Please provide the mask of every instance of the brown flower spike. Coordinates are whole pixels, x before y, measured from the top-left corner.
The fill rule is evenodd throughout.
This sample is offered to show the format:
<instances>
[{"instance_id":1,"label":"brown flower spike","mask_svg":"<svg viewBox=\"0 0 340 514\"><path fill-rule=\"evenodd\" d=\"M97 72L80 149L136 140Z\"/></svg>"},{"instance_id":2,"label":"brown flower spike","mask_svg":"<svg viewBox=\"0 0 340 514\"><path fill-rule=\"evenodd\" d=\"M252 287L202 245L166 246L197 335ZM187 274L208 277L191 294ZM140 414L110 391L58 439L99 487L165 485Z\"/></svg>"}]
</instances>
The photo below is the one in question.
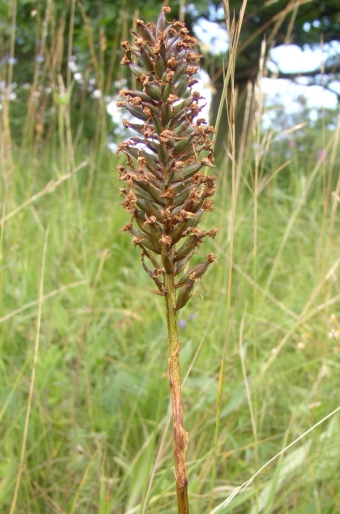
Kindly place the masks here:
<instances>
[{"instance_id":1,"label":"brown flower spike","mask_svg":"<svg viewBox=\"0 0 340 514\"><path fill-rule=\"evenodd\" d=\"M133 244L141 247L143 267L156 284L158 294L167 295L165 274L175 277L175 287L179 290L174 299L175 312L182 308L192 296L193 286L215 259L214 254L209 254L206 261L186 270L189 261L206 236L214 237L218 229L206 232L197 228L204 212L213 210L211 197L215 194L215 177L205 175L199 171L206 166L213 167L212 141L209 136L216 131L202 118L197 118L202 108L200 92L191 90L198 81L192 77L197 73L200 56L194 51L195 39L189 35L185 25L178 21L167 23L165 16L171 9L164 6L156 25L137 20L133 47L127 40L121 43L126 52L121 64L128 66L141 86L141 90L122 90L119 95L124 99L116 105L126 108L138 121L132 122L125 120L123 124L136 132L136 136L120 144L117 154L122 153L127 157L126 166L118 166L120 178L127 185L119 191L125 200L121 204L131 215L131 223L122 228L133 235ZM145 262L145 256L151 262L151 268Z\"/></svg>"}]
</instances>

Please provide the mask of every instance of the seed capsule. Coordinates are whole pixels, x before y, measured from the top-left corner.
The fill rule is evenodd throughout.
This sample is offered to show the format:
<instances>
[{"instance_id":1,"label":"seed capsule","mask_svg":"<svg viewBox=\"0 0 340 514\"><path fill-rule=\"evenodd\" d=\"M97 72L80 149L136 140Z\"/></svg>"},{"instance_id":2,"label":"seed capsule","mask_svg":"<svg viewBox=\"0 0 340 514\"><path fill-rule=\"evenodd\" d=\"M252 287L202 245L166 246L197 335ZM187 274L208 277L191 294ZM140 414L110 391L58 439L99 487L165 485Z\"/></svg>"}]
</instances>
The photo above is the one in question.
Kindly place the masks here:
<instances>
[{"instance_id":1,"label":"seed capsule","mask_svg":"<svg viewBox=\"0 0 340 514\"><path fill-rule=\"evenodd\" d=\"M129 99L129 101L131 101L131 99L141 98L139 99L143 101L139 103L145 102L149 103L151 102L152 104L152 101L147 94L141 91L125 90L124 90L120 92L120 96L122 96Z\"/></svg>"},{"instance_id":2,"label":"seed capsule","mask_svg":"<svg viewBox=\"0 0 340 514\"><path fill-rule=\"evenodd\" d=\"M181 289L177 299L176 304L175 310L177 311L184 307L191 297L193 293L193 291L194 281L188 280L190 281L186 282Z\"/></svg>"},{"instance_id":3,"label":"seed capsule","mask_svg":"<svg viewBox=\"0 0 340 514\"><path fill-rule=\"evenodd\" d=\"M157 55L155 64L155 68L156 74L158 78L162 78L162 76L164 72L165 67L164 62L160 55Z\"/></svg>"},{"instance_id":4,"label":"seed capsule","mask_svg":"<svg viewBox=\"0 0 340 514\"><path fill-rule=\"evenodd\" d=\"M156 217L157 221L161 222L162 220L162 216L161 214L152 201L147 200L143 198L138 197L137 200L136 205L140 208L142 212L149 216L151 216L151 215Z\"/></svg>"},{"instance_id":5,"label":"seed capsule","mask_svg":"<svg viewBox=\"0 0 340 514\"><path fill-rule=\"evenodd\" d=\"M165 164L168 162L168 154L165 146L161 144L159 144L158 151L158 156L161 162Z\"/></svg>"},{"instance_id":6,"label":"seed capsule","mask_svg":"<svg viewBox=\"0 0 340 514\"><path fill-rule=\"evenodd\" d=\"M162 97L162 99L165 103L167 101L171 93L172 94L174 92L174 88L173 84L169 83L168 82L164 89Z\"/></svg>"},{"instance_id":7,"label":"seed capsule","mask_svg":"<svg viewBox=\"0 0 340 514\"><path fill-rule=\"evenodd\" d=\"M143 213L142 212L143 216L142 218L139 216L135 215L135 218L136 222L143 233L151 239L153 243L157 246L160 238L162 234L161 229L156 225L151 226L146 224L145 218ZM142 211L137 211L140 212Z\"/></svg>"},{"instance_id":8,"label":"seed capsule","mask_svg":"<svg viewBox=\"0 0 340 514\"><path fill-rule=\"evenodd\" d=\"M164 30L165 26L165 20L166 22L164 10L163 12L163 9L158 19L157 25L156 28L156 37L160 36Z\"/></svg>"},{"instance_id":9,"label":"seed capsule","mask_svg":"<svg viewBox=\"0 0 340 514\"><path fill-rule=\"evenodd\" d=\"M171 254L169 254L169 252L168 248L164 247L163 246L161 256L162 264L166 273L170 274L173 273L174 265Z\"/></svg>"},{"instance_id":10,"label":"seed capsule","mask_svg":"<svg viewBox=\"0 0 340 514\"><path fill-rule=\"evenodd\" d=\"M142 197L147 200L153 203L155 203L163 207L165 207L167 202L160 197L160 192L155 188L147 184L139 182L137 186L136 180L135 183L134 188L137 195L137 200L139 198L138 197ZM158 195L157 197L157 193L158 191Z\"/></svg>"},{"instance_id":11,"label":"seed capsule","mask_svg":"<svg viewBox=\"0 0 340 514\"><path fill-rule=\"evenodd\" d=\"M176 262L182 259L188 255L190 251L196 247L197 243L197 238L194 236L190 236L183 244L180 248L175 254L174 260Z\"/></svg>"},{"instance_id":12,"label":"seed capsule","mask_svg":"<svg viewBox=\"0 0 340 514\"><path fill-rule=\"evenodd\" d=\"M140 78L144 73L145 75L145 70L136 64L135 63L131 63L130 62L129 67L134 75L138 78Z\"/></svg>"},{"instance_id":13,"label":"seed capsule","mask_svg":"<svg viewBox=\"0 0 340 514\"><path fill-rule=\"evenodd\" d=\"M155 39L150 29L146 26L142 20L138 20L137 18L136 22L136 26L140 31L142 36L145 40L151 42L149 43L154 43L155 41Z\"/></svg>"},{"instance_id":14,"label":"seed capsule","mask_svg":"<svg viewBox=\"0 0 340 514\"><path fill-rule=\"evenodd\" d=\"M153 61L151 59L149 55L145 50L143 47L140 50L140 56L146 69L149 71L153 71L154 67Z\"/></svg>"},{"instance_id":15,"label":"seed capsule","mask_svg":"<svg viewBox=\"0 0 340 514\"><path fill-rule=\"evenodd\" d=\"M184 180L186 180L196 174L203 166L201 163L195 163L183 168L180 170L181 178Z\"/></svg>"},{"instance_id":16,"label":"seed capsule","mask_svg":"<svg viewBox=\"0 0 340 514\"><path fill-rule=\"evenodd\" d=\"M155 85L147 83L149 84L144 85L145 91L153 100L161 100L162 98L161 92L159 87Z\"/></svg>"},{"instance_id":17,"label":"seed capsule","mask_svg":"<svg viewBox=\"0 0 340 514\"><path fill-rule=\"evenodd\" d=\"M157 116L153 116L152 118L154 126L158 135L160 135L163 130L161 123L158 117Z\"/></svg>"},{"instance_id":18,"label":"seed capsule","mask_svg":"<svg viewBox=\"0 0 340 514\"><path fill-rule=\"evenodd\" d=\"M153 252L159 254L161 254L161 247L158 243L157 247L152 240L145 234L139 231L132 229L130 231L135 237L139 241L136 243L149 249Z\"/></svg>"},{"instance_id":19,"label":"seed capsule","mask_svg":"<svg viewBox=\"0 0 340 514\"><path fill-rule=\"evenodd\" d=\"M145 124L140 124L132 123L127 120L123 120L123 123L125 127L130 128L136 131L137 133L142 134L143 134L144 128L145 128Z\"/></svg>"},{"instance_id":20,"label":"seed capsule","mask_svg":"<svg viewBox=\"0 0 340 514\"><path fill-rule=\"evenodd\" d=\"M161 108L161 120L163 124L163 126L167 125L170 119L171 114L171 110L169 104L164 102Z\"/></svg>"},{"instance_id":21,"label":"seed capsule","mask_svg":"<svg viewBox=\"0 0 340 514\"><path fill-rule=\"evenodd\" d=\"M179 63L175 68L175 72L173 78L173 82L176 83L179 79L179 78L183 76L185 71L188 66L187 62L181 62L183 63Z\"/></svg>"},{"instance_id":22,"label":"seed capsule","mask_svg":"<svg viewBox=\"0 0 340 514\"><path fill-rule=\"evenodd\" d=\"M188 88L189 83L189 79L186 75L180 79L177 86L176 86L175 90L178 97L182 98L186 92Z\"/></svg>"},{"instance_id":23,"label":"seed capsule","mask_svg":"<svg viewBox=\"0 0 340 514\"><path fill-rule=\"evenodd\" d=\"M188 147L192 140L192 136L188 138L184 139L175 144L174 148L172 152L173 156L177 156L183 153Z\"/></svg>"},{"instance_id":24,"label":"seed capsule","mask_svg":"<svg viewBox=\"0 0 340 514\"><path fill-rule=\"evenodd\" d=\"M180 113L184 113L187 108L193 103L193 99L191 98L189 98L182 101L174 107L173 113L174 115L178 115Z\"/></svg>"},{"instance_id":25,"label":"seed capsule","mask_svg":"<svg viewBox=\"0 0 340 514\"><path fill-rule=\"evenodd\" d=\"M189 184L185 189L182 185L182 189L179 190L180 192L176 194L173 203L174 207L181 206L187 198L190 192L191 188L191 184Z\"/></svg>"},{"instance_id":26,"label":"seed capsule","mask_svg":"<svg viewBox=\"0 0 340 514\"><path fill-rule=\"evenodd\" d=\"M130 104L126 104L125 108L129 111L132 115L141 120L146 121L149 119L149 116L139 107L134 106Z\"/></svg>"},{"instance_id":27,"label":"seed capsule","mask_svg":"<svg viewBox=\"0 0 340 514\"><path fill-rule=\"evenodd\" d=\"M148 103L145 102L145 106L144 109L150 111L150 117L153 114L159 117L160 115L160 113L159 108L152 103L150 98Z\"/></svg>"},{"instance_id":28,"label":"seed capsule","mask_svg":"<svg viewBox=\"0 0 340 514\"><path fill-rule=\"evenodd\" d=\"M199 216L195 216L191 218L189 218L182 222L178 224L178 226L173 230L172 237L173 244L176 244L181 238L185 237L185 231L190 227L195 227L199 222L201 217L201 213ZM204 212L202 208L202 213Z\"/></svg>"},{"instance_id":29,"label":"seed capsule","mask_svg":"<svg viewBox=\"0 0 340 514\"><path fill-rule=\"evenodd\" d=\"M175 275L179 274L187 265L190 261L194 253L194 250L196 249L192 249L188 254L187 256L175 263L174 272L175 270Z\"/></svg>"},{"instance_id":30,"label":"seed capsule","mask_svg":"<svg viewBox=\"0 0 340 514\"><path fill-rule=\"evenodd\" d=\"M195 280L201 277L205 272L212 261L205 261L205 262L192 267L184 274L176 285L176 287L182 287L189 279L191 280Z\"/></svg>"},{"instance_id":31,"label":"seed capsule","mask_svg":"<svg viewBox=\"0 0 340 514\"><path fill-rule=\"evenodd\" d=\"M176 53L176 47L180 41L181 41L179 37L174 37L171 44L170 45L167 49L165 56L165 61L168 61L173 53Z\"/></svg>"}]
</instances>

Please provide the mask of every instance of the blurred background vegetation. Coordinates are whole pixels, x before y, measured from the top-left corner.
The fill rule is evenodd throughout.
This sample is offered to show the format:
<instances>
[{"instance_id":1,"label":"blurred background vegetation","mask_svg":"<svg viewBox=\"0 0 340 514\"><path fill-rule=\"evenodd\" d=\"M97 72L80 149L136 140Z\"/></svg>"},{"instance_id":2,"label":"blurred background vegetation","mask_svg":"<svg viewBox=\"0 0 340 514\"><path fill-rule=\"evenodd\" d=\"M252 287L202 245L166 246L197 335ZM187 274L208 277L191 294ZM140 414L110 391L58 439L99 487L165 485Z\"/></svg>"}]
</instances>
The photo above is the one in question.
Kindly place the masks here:
<instances>
[{"instance_id":1,"label":"blurred background vegetation","mask_svg":"<svg viewBox=\"0 0 340 514\"><path fill-rule=\"evenodd\" d=\"M1 171L0 292L0 506L5 514L169 513L175 511L168 389L166 378L167 352L162 298L150 294L151 284L129 239L118 231L127 220L120 206L115 156L108 145L117 141L117 123L107 114L107 107L128 80L121 63L120 41L129 39L134 17L154 22L163 2L20 0L0 3L0 161ZM237 47L232 46L228 54L215 55L201 42L202 65L209 75L214 94L211 115L214 122L221 105L216 148L217 198L210 222L221 230L209 248L218 256L218 265L213 268L179 321L181 329L185 425L190 435L188 454L189 493L192 513L208 513L275 455L339 406L340 278L339 233L340 163L338 110L320 109L314 122L302 97L300 113L290 114L285 105L264 103L260 79L267 74L265 62L272 47L285 43L316 45L339 41L340 9L338 1L248 1L243 19L239 2L229 1L230 12L242 25ZM220 512L324 514L340 512L338 477L340 469L339 414L334 414L266 468ZM226 27L226 18L221 1L198 0L183 10L184 2L171 1L171 16L184 18L191 31L202 18ZM334 56L308 75L309 82L329 87L339 76L339 58ZM274 121L264 129L263 118L270 112Z\"/></svg>"}]
</instances>

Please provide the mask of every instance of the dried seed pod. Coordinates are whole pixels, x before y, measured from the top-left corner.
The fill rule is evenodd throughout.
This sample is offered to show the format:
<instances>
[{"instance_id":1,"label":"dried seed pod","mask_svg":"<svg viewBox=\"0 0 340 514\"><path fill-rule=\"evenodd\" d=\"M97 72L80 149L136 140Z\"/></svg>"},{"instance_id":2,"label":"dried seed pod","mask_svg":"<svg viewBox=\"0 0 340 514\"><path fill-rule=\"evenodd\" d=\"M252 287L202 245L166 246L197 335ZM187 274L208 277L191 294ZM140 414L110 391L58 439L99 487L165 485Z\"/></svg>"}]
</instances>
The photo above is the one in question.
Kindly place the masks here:
<instances>
[{"instance_id":1,"label":"dried seed pod","mask_svg":"<svg viewBox=\"0 0 340 514\"><path fill-rule=\"evenodd\" d=\"M195 120L202 107L200 92L191 90L195 81L193 77L198 70L196 65L200 57L194 50L195 41L181 22L167 22L166 18L169 8L164 7L156 25L137 20L133 46L125 40L122 44L126 54L122 61L131 71L140 85L140 91L126 90L121 91L122 101L117 103L142 122L124 121L124 125L135 131L137 135L119 145L118 152L125 154L126 166L118 166L120 177L127 185L120 191L124 199L122 205L130 214L132 221L123 228L133 236L133 244L142 247L142 262L145 270L157 285L157 294L165 295L165 274L179 277L176 286L180 289L174 309L178 310L186 304L192 294L194 282L201 277L214 258L193 267L187 272L183 272L198 247L206 236L214 237L216 231L204 232L197 228L204 212L212 209L212 201L206 199L215 193L215 180L199 172L205 166L213 166L211 134L215 131L201 118ZM155 270L150 269L144 262L146 256Z\"/></svg>"},{"instance_id":2,"label":"dried seed pod","mask_svg":"<svg viewBox=\"0 0 340 514\"><path fill-rule=\"evenodd\" d=\"M213 254L209 254L208 259L208 260L191 268L184 274L176 285L176 287L182 287L189 280L194 281L201 277L205 272L210 264L216 260L215 256Z\"/></svg>"},{"instance_id":3,"label":"dried seed pod","mask_svg":"<svg viewBox=\"0 0 340 514\"><path fill-rule=\"evenodd\" d=\"M177 194L175 190L175 197L173 203L174 207L181 206L182 206L185 200L186 200L191 189L191 184L190 184L185 187L182 186L182 187Z\"/></svg>"},{"instance_id":4,"label":"dried seed pod","mask_svg":"<svg viewBox=\"0 0 340 514\"><path fill-rule=\"evenodd\" d=\"M180 113L183 114L185 113L187 108L194 102L193 98L188 98L184 100L183 100L178 104L174 107L173 112L174 116L180 114Z\"/></svg>"},{"instance_id":5,"label":"dried seed pod","mask_svg":"<svg viewBox=\"0 0 340 514\"><path fill-rule=\"evenodd\" d=\"M145 87L145 91L149 96L152 99L157 101L162 99L162 95L161 92L160 87L156 86L157 85L149 84L149 83L144 86Z\"/></svg>"},{"instance_id":6,"label":"dried seed pod","mask_svg":"<svg viewBox=\"0 0 340 514\"><path fill-rule=\"evenodd\" d=\"M145 67L148 71L153 71L154 67L154 63L151 59L147 51L142 47L140 50L140 55L142 60Z\"/></svg>"},{"instance_id":7,"label":"dried seed pod","mask_svg":"<svg viewBox=\"0 0 340 514\"><path fill-rule=\"evenodd\" d=\"M144 23L142 20L137 19L136 22L136 26L139 30L141 34L145 41L149 42L151 44L155 42L155 37L153 33L151 31Z\"/></svg>"},{"instance_id":8,"label":"dried seed pod","mask_svg":"<svg viewBox=\"0 0 340 514\"><path fill-rule=\"evenodd\" d=\"M187 90L189 83L189 79L186 75L179 80L178 85L177 85L175 90L177 95L181 98L183 97Z\"/></svg>"},{"instance_id":9,"label":"dried seed pod","mask_svg":"<svg viewBox=\"0 0 340 514\"><path fill-rule=\"evenodd\" d=\"M145 70L141 67L134 63L129 63L129 67L133 74L138 78L140 78L145 72Z\"/></svg>"},{"instance_id":10,"label":"dried seed pod","mask_svg":"<svg viewBox=\"0 0 340 514\"><path fill-rule=\"evenodd\" d=\"M137 244L143 247L147 248L153 252L159 254L161 254L161 248L160 244L156 244L145 234L141 232L134 229L130 229L131 234L135 236L135 244Z\"/></svg>"},{"instance_id":11,"label":"dried seed pod","mask_svg":"<svg viewBox=\"0 0 340 514\"><path fill-rule=\"evenodd\" d=\"M162 144L160 144L158 148L158 155L159 159L162 164L167 164L168 160L168 155L166 147Z\"/></svg>"},{"instance_id":12,"label":"dried seed pod","mask_svg":"<svg viewBox=\"0 0 340 514\"><path fill-rule=\"evenodd\" d=\"M189 280L183 285L177 298L175 309L177 311L184 307L191 297L193 293L193 291L194 281Z\"/></svg>"},{"instance_id":13,"label":"dried seed pod","mask_svg":"<svg viewBox=\"0 0 340 514\"><path fill-rule=\"evenodd\" d=\"M144 215L150 216L152 215L156 217L157 221L162 221L162 215L161 213L155 205L154 202L141 198L138 197L137 200L136 205L142 210L140 211L146 214Z\"/></svg>"},{"instance_id":14,"label":"dried seed pod","mask_svg":"<svg viewBox=\"0 0 340 514\"><path fill-rule=\"evenodd\" d=\"M195 251L194 247L188 254L187 256L180 260L175 263L174 269L175 275L176 275L183 271L186 267L190 261L194 253L194 249Z\"/></svg>"},{"instance_id":15,"label":"dried seed pod","mask_svg":"<svg viewBox=\"0 0 340 514\"><path fill-rule=\"evenodd\" d=\"M161 121L164 127L165 126L168 124L168 123L171 117L171 112L170 107L168 103L163 103L161 110Z\"/></svg>"},{"instance_id":16,"label":"dried seed pod","mask_svg":"<svg viewBox=\"0 0 340 514\"><path fill-rule=\"evenodd\" d=\"M180 62L175 68L175 72L173 78L173 83L176 83L184 74L188 66L187 62Z\"/></svg>"},{"instance_id":17,"label":"dried seed pod","mask_svg":"<svg viewBox=\"0 0 340 514\"><path fill-rule=\"evenodd\" d=\"M157 133L159 136L162 132L163 128L161 122L161 120L156 116L152 116L152 120Z\"/></svg>"},{"instance_id":18,"label":"dried seed pod","mask_svg":"<svg viewBox=\"0 0 340 514\"><path fill-rule=\"evenodd\" d=\"M162 11L158 19L158 20L155 33L156 37L159 37L162 33L164 31L166 19L164 10L162 10Z\"/></svg>"},{"instance_id":19,"label":"dried seed pod","mask_svg":"<svg viewBox=\"0 0 340 514\"><path fill-rule=\"evenodd\" d=\"M160 55L157 55L155 63L155 68L156 74L158 78L161 78L163 74L165 69L165 65L163 60Z\"/></svg>"},{"instance_id":20,"label":"dried seed pod","mask_svg":"<svg viewBox=\"0 0 340 514\"><path fill-rule=\"evenodd\" d=\"M178 156L184 152L188 147L190 144L192 140L192 136L190 136L190 137L183 139L180 141L175 145L173 150L172 153L173 156Z\"/></svg>"},{"instance_id":21,"label":"dried seed pod","mask_svg":"<svg viewBox=\"0 0 340 514\"><path fill-rule=\"evenodd\" d=\"M203 166L201 162L197 162L184 167L181 169L180 174L182 180L186 180L194 176Z\"/></svg>"},{"instance_id":22,"label":"dried seed pod","mask_svg":"<svg viewBox=\"0 0 340 514\"><path fill-rule=\"evenodd\" d=\"M132 115L141 120L146 121L147 121L149 117L141 108L134 106L130 104L126 104L125 107Z\"/></svg>"},{"instance_id":23,"label":"dried seed pod","mask_svg":"<svg viewBox=\"0 0 340 514\"><path fill-rule=\"evenodd\" d=\"M172 238L173 244L177 243L181 238L185 237L186 230L190 227L195 227L199 222L204 211L202 208L197 214L192 217L189 218L182 222L181 222L177 225L172 233Z\"/></svg>"},{"instance_id":24,"label":"dried seed pod","mask_svg":"<svg viewBox=\"0 0 340 514\"><path fill-rule=\"evenodd\" d=\"M173 84L169 83L165 86L162 97L163 102L166 102L168 99L170 95L170 94L174 92L174 88Z\"/></svg>"},{"instance_id":25,"label":"dried seed pod","mask_svg":"<svg viewBox=\"0 0 340 514\"><path fill-rule=\"evenodd\" d=\"M175 254L174 258L175 262L181 260L189 254L197 245L197 238L194 236L192 236L187 239Z\"/></svg>"}]
</instances>

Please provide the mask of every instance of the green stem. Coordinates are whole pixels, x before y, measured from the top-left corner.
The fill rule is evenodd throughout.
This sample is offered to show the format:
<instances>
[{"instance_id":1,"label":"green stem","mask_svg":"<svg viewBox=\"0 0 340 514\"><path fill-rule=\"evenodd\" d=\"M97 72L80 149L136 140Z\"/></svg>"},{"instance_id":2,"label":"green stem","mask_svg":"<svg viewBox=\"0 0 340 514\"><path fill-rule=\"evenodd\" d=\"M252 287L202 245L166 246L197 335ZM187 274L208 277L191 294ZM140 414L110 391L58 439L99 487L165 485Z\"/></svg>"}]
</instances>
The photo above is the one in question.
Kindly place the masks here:
<instances>
[{"instance_id":1,"label":"green stem","mask_svg":"<svg viewBox=\"0 0 340 514\"><path fill-rule=\"evenodd\" d=\"M187 487L188 482L186 471L185 454L188 442L188 435L183 426L183 413L181 387L179 349L180 351L180 344L178 338L178 332L177 319L175 309L176 297L174 281L174 275L165 273L165 283L166 293L165 297L166 303L166 310L168 333L169 357L168 363L169 377L172 406L173 423L174 445L174 458L177 496L178 510L178 514L189 514L189 509Z\"/></svg>"}]
</instances>

